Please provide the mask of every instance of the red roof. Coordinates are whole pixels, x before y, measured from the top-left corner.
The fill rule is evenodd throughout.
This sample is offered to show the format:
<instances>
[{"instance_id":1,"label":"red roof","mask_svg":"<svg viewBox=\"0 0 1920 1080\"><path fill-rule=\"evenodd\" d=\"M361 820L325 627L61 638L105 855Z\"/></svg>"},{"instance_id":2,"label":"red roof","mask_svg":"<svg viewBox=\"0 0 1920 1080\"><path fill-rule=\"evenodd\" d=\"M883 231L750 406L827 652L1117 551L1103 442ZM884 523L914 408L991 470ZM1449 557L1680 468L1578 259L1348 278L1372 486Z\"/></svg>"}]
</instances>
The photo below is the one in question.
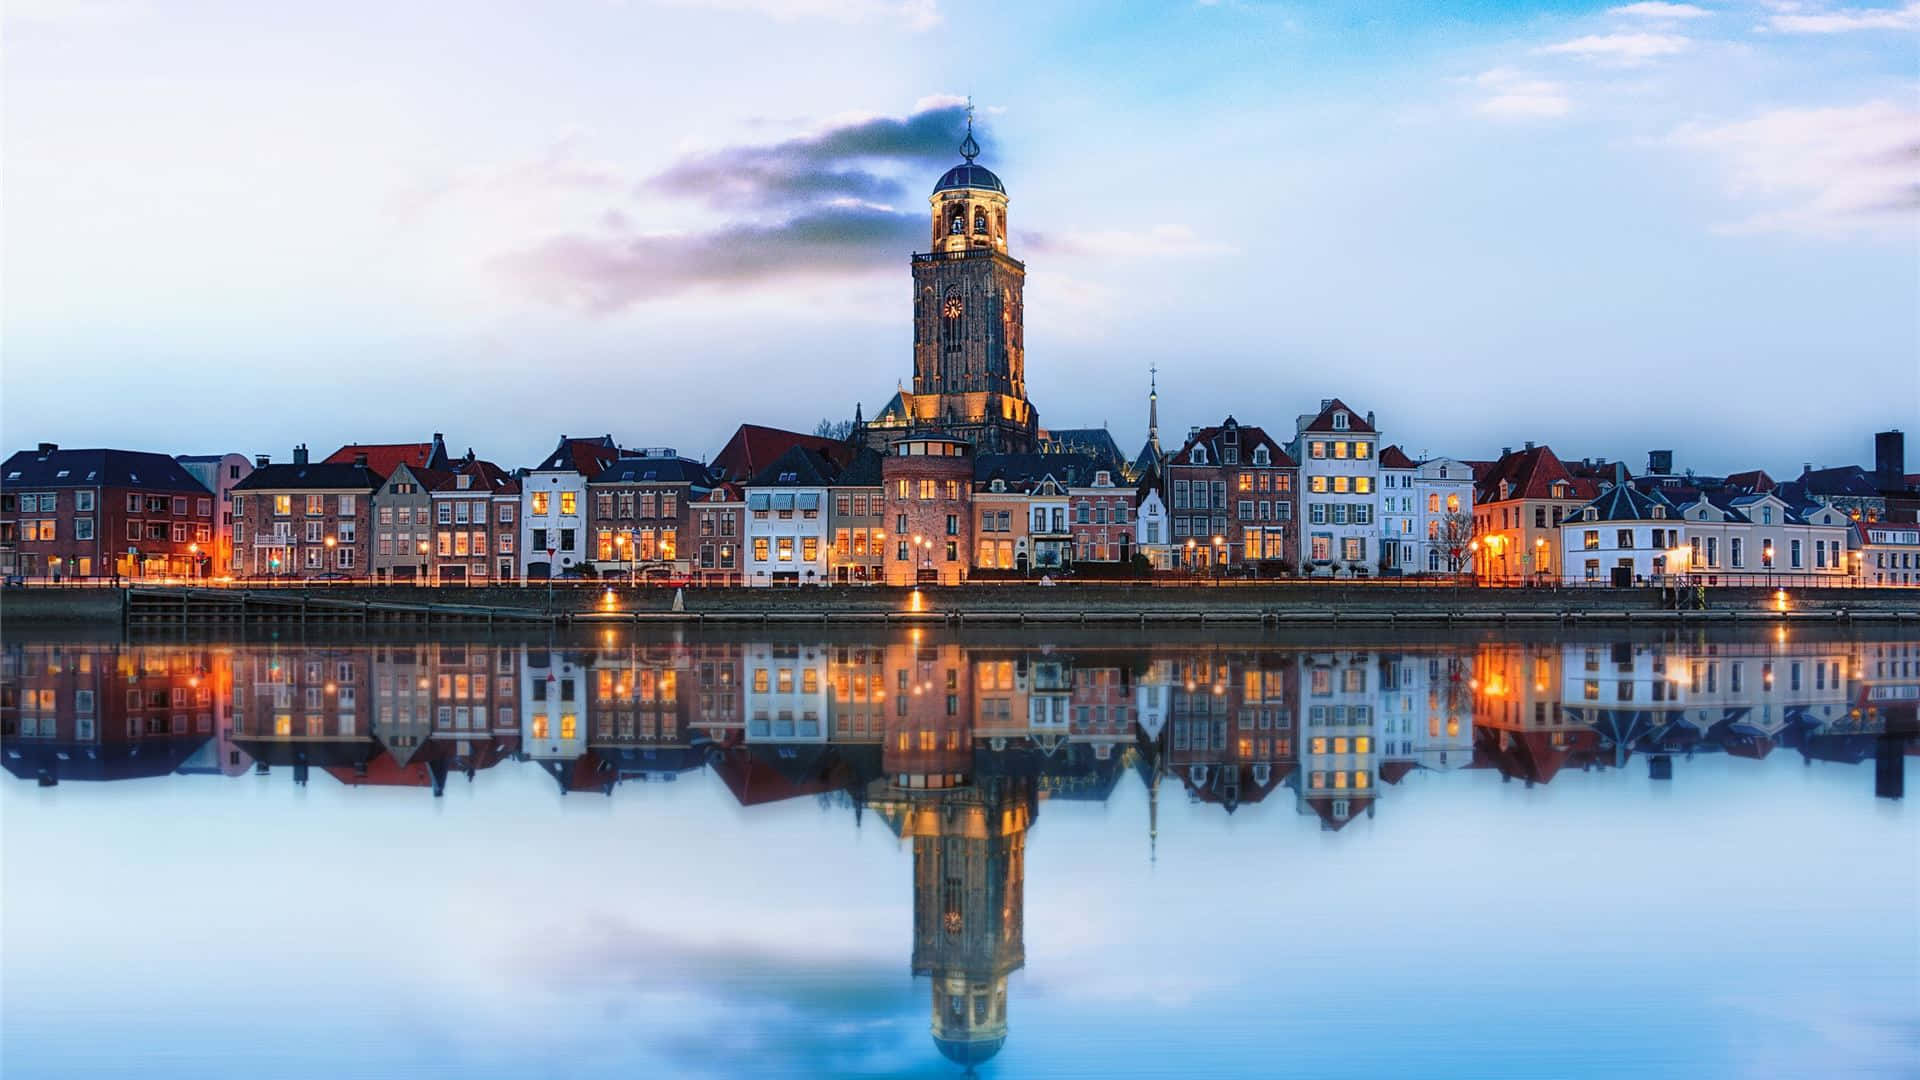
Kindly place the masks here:
<instances>
[{"instance_id":1,"label":"red roof","mask_svg":"<svg viewBox=\"0 0 1920 1080\"><path fill-rule=\"evenodd\" d=\"M1776 486L1773 480L1762 468L1730 474L1726 479L1727 486L1741 488L1758 493L1770 492Z\"/></svg>"},{"instance_id":2,"label":"red roof","mask_svg":"<svg viewBox=\"0 0 1920 1080\"><path fill-rule=\"evenodd\" d=\"M1231 424L1237 433L1236 447L1245 450L1238 458L1238 465L1252 467L1252 448L1263 445L1268 448L1269 465L1260 467L1295 468L1297 464L1280 444L1258 426L1241 424L1231 415L1219 425L1198 429L1177 452L1167 459L1170 465L1190 465L1194 448L1203 444L1208 447L1209 459L1204 468L1222 467L1225 458L1222 436Z\"/></svg>"},{"instance_id":3,"label":"red roof","mask_svg":"<svg viewBox=\"0 0 1920 1080\"><path fill-rule=\"evenodd\" d=\"M1380 451L1378 455L1379 467L1391 469L1412 469L1417 467L1418 463L1405 454L1398 445L1391 445Z\"/></svg>"},{"instance_id":4,"label":"red roof","mask_svg":"<svg viewBox=\"0 0 1920 1080\"><path fill-rule=\"evenodd\" d=\"M401 463L416 468L426 468L433 458L435 444L427 442L398 444L347 444L326 458L322 464L352 465L359 454L366 454L368 468L384 476L390 475Z\"/></svg>"},{"instance_id":5,"label":"red roof","mask_svg":"<svg viewBox=\"0 0 1920 1080\"><path fill-rule=\"evenodd\" d=\"M1564 482L1568 485L1566 498L1589 501L1599 495L1598 484L1590 478L1575 476L1548 446L1540 445L1504 455L1492 464L1479 481L1475 499L1476 505L1501 501L1500 492L1502 481L1509 485L1508 499L1552 499L1555 482Z\"/></svg>"},{"instance_id":6,"label":"red roof","mask_svg":"<svg viewBox=\"0 0 1920 1080\"><path fill-rule=\"evenodd\" d=\"M1357 818L1364 815L1373 798L1370 794L1358 792L1328 793L1308 796L1305 800L1309 806L1320 818L1325 828L1331 831L1338 831ZM1343 818L1334 816L1333 805L1337 799L1349 802L1349 814Z\"/></svg>"},{"instance_id":7,"label":"red roof","mask_svg":"<svg viewBox=\"0 0 1920 1080\"><path fill-rule=\"evenodd\" d=\"M1402 760L1384 761L1379 768L1379 775L1383 782L1397 785L1399 781L1416 768L1416 763Z\"/></svg>"},{"instance_id":8,"label":"red roof","mask_svg":"<svg viewBox=\"0 0 1920 1080\"><path fill-rule=\"evenodd\" d=\"M820 453L842 469L854 458L856 448L843 440L751 424L742 424L713 460L712 467L720 477L737 482L748 481L793 447L798 446Z\"/></svg>"},{"instance_id":9,"label":"red roof","mask_svg":"<svg viewBox=\"0 0 1920 1080\"><path fill-rule=\"evenodd\" d=\"M1338 398L1325 400L1321 410L1302 430L1309 432L1336 432L1369 434L1377 432L1366 416L1356 412ZM1335 428L1333 420L1334 414L1343 411L1349 414L1347 427L1343 428Z\"/></svg>"},{"instance_id":10,"label":"red roof","mask_svg":"<svg viewBox=\"0 0 1920 1080\"><path fill-rule=\"evenodd\" d=\"M450 491L465 490L477 492L485 491L495 495L518 494L520 486L516 478L493 462L482 460L461 458L452 460L445 471L434 470L438 478L431 482L423 481L432 491ZM460 489L458 479L462 476L472 476L467 489Z\"/></svg>"}]
</instances>

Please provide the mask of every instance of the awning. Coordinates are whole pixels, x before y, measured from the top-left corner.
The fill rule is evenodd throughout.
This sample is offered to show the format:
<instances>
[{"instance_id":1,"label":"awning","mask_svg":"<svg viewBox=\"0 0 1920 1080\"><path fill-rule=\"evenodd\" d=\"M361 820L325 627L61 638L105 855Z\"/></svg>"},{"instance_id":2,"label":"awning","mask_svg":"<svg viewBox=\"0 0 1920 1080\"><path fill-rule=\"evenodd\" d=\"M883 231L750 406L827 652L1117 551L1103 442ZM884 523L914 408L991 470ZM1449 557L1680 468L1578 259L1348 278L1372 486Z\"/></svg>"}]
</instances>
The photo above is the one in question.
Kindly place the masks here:
<instances>
[{"instance_id":1,"label":"awning","mask_svg":"<svg viewBox=\"0 0 1920 1080\"><path fill-rule=\"evenodd\" d=\"M820 505L820 495L816 492L804 492L797 494L798 508L802 510L818 510Z\"/></svg>"},{"instance_id":2,"label":"awning","mask_svg":"<svg viewBox=\"0 0 1920 1080\"><path fill-rule=\"evenodd\" d=\"M748 509L755 511L764 511L769 508L770 498L767 493L753 493L748 496Z\"/></svg>"},{"instance_id":3,"label":"awning","mask_svg":"<svg viewBox=\"0 0 1920 1080\"><path fill-rule=\"evenodd\" d=\"M778 493L773 496L773 508L778 511L790 511L794 509L795 496L791 493Z\"/></svg>"}]
</instances>

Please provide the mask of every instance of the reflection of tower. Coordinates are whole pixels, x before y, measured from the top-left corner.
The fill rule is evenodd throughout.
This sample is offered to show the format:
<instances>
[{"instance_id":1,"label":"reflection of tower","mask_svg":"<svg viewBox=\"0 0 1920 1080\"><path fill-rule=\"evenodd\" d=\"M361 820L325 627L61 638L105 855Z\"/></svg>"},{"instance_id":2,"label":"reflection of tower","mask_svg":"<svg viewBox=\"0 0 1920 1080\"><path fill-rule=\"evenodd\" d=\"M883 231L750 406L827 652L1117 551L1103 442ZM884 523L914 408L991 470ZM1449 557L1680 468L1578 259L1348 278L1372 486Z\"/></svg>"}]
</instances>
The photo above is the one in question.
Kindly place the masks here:
<instances>
[{"instance_id":1,"label":"reflection of tower","mask_svg":"<svg viewBox=\"0 0 1920 1080\"><path fill-rule=\"evenodd\" d=\"M941 1054L960 1065L973 1066L997 1054L1007 1036L1007 978L1024 964L1023 907L1025 836L1033 811L1032 787L1023 779L993 778L976 787L954 790L908 803L900 824L900 834L913 842L915 931L912 971L931 976L931 1034Z\"/></svg>"}]
</instances>

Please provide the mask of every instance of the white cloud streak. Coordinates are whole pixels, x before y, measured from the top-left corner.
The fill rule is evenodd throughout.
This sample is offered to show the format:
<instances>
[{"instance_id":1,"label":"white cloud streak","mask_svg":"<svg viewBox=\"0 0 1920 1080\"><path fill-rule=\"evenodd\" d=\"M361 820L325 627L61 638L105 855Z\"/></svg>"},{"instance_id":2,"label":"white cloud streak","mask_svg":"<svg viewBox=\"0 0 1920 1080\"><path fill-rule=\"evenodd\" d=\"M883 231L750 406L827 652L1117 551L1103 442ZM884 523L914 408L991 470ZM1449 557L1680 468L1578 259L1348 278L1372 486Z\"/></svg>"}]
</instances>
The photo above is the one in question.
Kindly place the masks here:
<instances>
[{"instance_id":1,"label":"white cloud streak","mask_svg":"<svg viewBox=\"0 0 1920 1080\"><path fill-rule=\"evenodd\" d=\"M1488 91L1490 95L1479 102L1476 108L1480 113L1505 119L1551 119L1566 115L1571 110L1571 102L1562 85L1513 68L1499 67L1487 70L1471 80L1473 84Z\"/></svg>"},{"instance_id":2,"label":"white cloud streak","mask_svg":"<svg viewBox=\"0 0 1920 1080\"><path fill-rule=\"evenodd\" d=\"M1551 55L1570 55L1600 63L1618 66L1639 66L1658 58L1682 53L1691 47L1691 39L1681 35L1638 32L1631 33L1593 34L1542 47L1538 52Z\"/></svg>"},{"instance_id":3,"label":"white cloud streak","mask_svg":"<svg viewBox=\"0 0 1920 1080\"><path fill-rule=\"evenodd\" d=\"M1710 16L1711 12L1694 4L1663 2L1659 0L1645 0L1609 9L1608 14L1621 16L1663 20L1680 19L1694 19Z\"/></svg>"},{"instance_id":4,"label":"white cloud streak","mask_svg":"<svg viewBox=\"0 0 1920 1080\"><path fill-rule=\"evenodd\" d=\"M1867 30L1897 30L1920 29L1920 1L1897 8L1857 8L1815 12L1784 12L1769 16L1761 29L1784 33L1811 34L1831 34Z\"/></svg>"},{"instance_id":5,"label":"white cloud streak","mask_svg":"<svg viewBox=\"0 0 1920 1080\"><path fill-rule=\"evenodd\" d=\"M1837 234L1898 224L1910 229L1920 202L1920 110L1878 99L1854 106L1773 109L1742 121L1715 126L1690 124L1672 133L1670 143L1719 158L1726 172L1730 195L1765 207L1747 217L1718 227L1729 233L1793 232Z\"/></svg>"}]
</instances>

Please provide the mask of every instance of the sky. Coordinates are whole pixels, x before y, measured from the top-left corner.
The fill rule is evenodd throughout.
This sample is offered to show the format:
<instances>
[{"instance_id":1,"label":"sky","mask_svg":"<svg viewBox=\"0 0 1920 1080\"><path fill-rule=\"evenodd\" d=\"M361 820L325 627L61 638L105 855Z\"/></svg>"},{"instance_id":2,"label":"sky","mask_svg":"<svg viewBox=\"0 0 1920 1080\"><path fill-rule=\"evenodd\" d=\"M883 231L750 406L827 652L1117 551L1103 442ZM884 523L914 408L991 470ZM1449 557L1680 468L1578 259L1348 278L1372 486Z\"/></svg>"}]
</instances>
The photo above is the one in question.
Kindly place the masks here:
<instances>
[{"instance_id":1,"label":"sky","mask_svg":"<svg viewBox=\"0 0 1920 1080\"><path fill-rule=\"evenodd\" d=\"M1044 426L1108 426L1129 452L1145 437L1148 370L1157 367L1164 440L1231 414L1282 433L1327 396L1376 413L1386 437L1414 453L1479 458L1528 440L1637 465L1657 446L1702 472L1871 462L1871 432L1920 418L1920 5L1897 0L1581 3L953 3L949 0L637 0L551 4L280 4L14 0L6 6L0 86L0 434L9 450L37 442L286 456L293 445L425 440L433 431L510 467L534 463L565 433L711 456L740 421L798 428L877 409L912 372L908 253L925 243L928 192L956 153L971 96L985 163L1007 183L1013 254L1027 263L1028 386Z\"/></svg>"}]
</instances>

